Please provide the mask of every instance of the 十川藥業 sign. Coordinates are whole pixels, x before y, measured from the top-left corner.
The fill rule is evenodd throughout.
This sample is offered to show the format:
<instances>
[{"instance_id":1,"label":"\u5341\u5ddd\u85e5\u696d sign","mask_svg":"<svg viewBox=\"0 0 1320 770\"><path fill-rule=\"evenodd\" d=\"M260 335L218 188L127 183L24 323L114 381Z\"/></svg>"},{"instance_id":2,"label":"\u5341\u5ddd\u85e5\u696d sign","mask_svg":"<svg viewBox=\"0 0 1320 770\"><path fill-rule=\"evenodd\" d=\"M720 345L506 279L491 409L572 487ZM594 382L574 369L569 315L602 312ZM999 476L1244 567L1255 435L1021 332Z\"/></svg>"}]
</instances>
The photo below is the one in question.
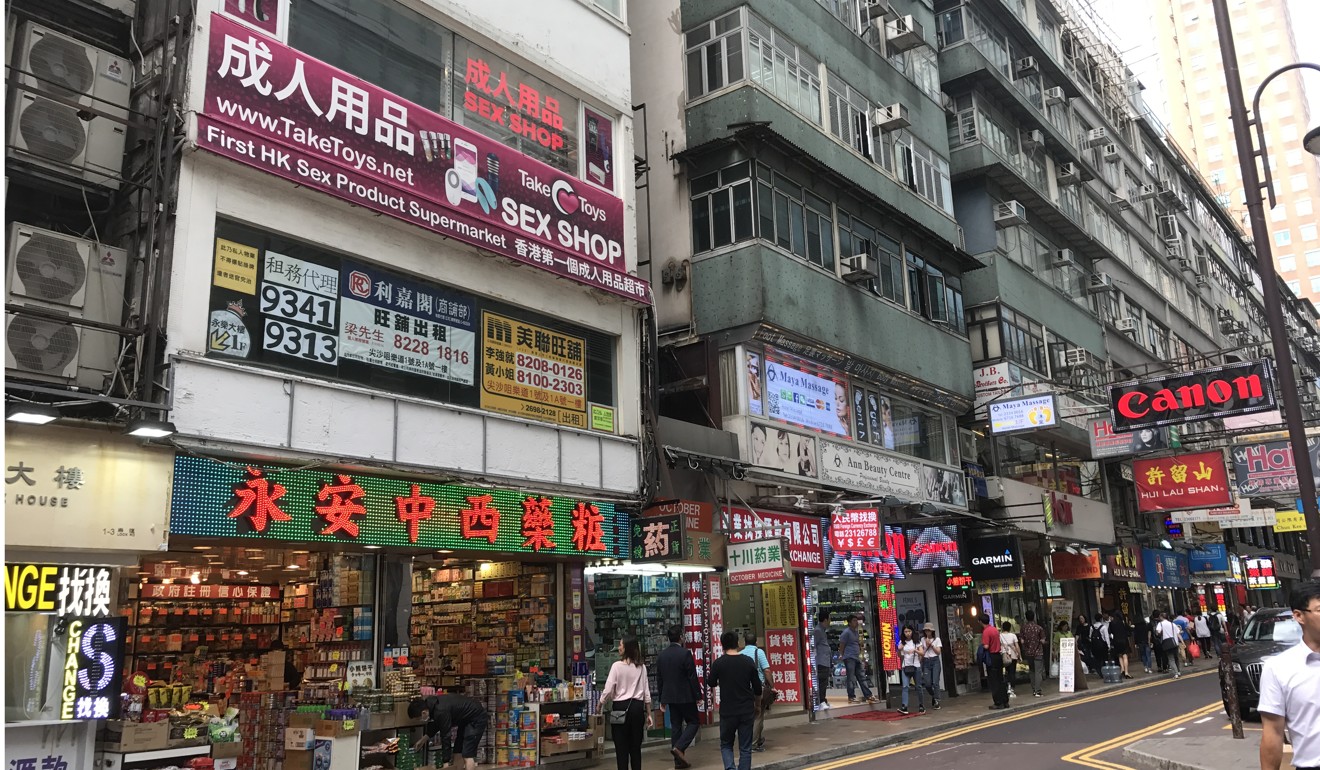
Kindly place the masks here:
<instances>
[{"instance_id":1,"label":"\u5341\u5ddd\u85e5\u696d sign","mask_svg":"<svg viewBox=\"0 0 1320 770\"><path fill-rule=\"evenodd\" d=\"M1276 406L1270 365L1263 360L1199 370L1183 374L1118 384L1110 387L1109 396L1114 428L1121 431L1190 422L1269 410Z\"/></svg>"},{"instance_id":2,"label":"\u5341\u5ddd\u85e5\u696d sign","mask_svg":"<svg viewBox=\"0 0 1320 770\"><path fill-rule=\"evenodd\" d=\"M728 566L726 577L729 585L742 585L782 581L790 579L791 573L784 540L779 538L734 543L727 545Z\"/></svg>"}]
</instances>

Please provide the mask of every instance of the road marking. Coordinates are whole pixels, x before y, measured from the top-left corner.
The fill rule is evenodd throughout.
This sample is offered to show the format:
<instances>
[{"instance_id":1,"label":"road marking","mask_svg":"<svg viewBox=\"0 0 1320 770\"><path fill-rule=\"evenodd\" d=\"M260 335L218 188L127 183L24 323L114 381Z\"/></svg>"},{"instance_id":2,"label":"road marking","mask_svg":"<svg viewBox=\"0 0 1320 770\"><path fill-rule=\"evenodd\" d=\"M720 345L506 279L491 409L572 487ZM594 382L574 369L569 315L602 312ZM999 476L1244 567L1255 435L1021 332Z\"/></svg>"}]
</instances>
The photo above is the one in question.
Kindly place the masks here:
<instances>
[{"instance_id":1,"label":"road marking","mask_svg":"<svg viewBox=\"0 0 1320 770\"><path fill-rule=\"evenodd\" d=\"M1216 702L1157 724L1128 733L1071 753L1062 757L1064 761L1100 770L1129 770L1125 766L1099 759L1099 755L1167 729L1173 728L1180 723L1204 716L1223 706Z\"/></svg>"},{"instance_id":2,"label":"road marking","mask_svg":"<svg viewBox=\"0 0 1320 770\"><path fill-rule=\"evenodd\" d=\"M908 743L903 743L837 760L811 766L805 770L835 770L855 764L921 748L969 733L994 727L1142 690L1170 684L1178 680L1163 678L1151 682L1059 702L1048 706L1022 711L1008 716L979 721ZM1214 669L1186 675L1182 678L1193 678L1218 673ZM1176 721L1160 727L1172 727Z\"/></svg>"},{"instance_id":3,"label":"road marking","mask_svg":"<svg viewBox=\"0 0 1320 770\"><path fill-rule=\"evenodd\" d=\"M1164 732L1163 735L1168 736L1176 734L1181 732L1185 730L1185 727L1180 727Z\"/></svg>"},{"instance_id":4,"label":"road marking","mask_svg":"<svg viewBox=\"0 0 1320 770\"><path fill-rule=\"evenodd\" d=\"M1249 727L1244 725L1243 729L1246 731L1263 732L1263 728ZM1227 724L1221 729L1227 730L1231 730L1233 725Z\"/></svg>"},{"instance_id":5,"label":"road marking","mask_svg":"<svg viewBox=\"0 0 1320 770\"><path fill-rule=\"evenodd\" d=\"M1216 718L1212 716L1208 716L1201 719L1195 721L1194 724L1202 724L1210 721Z\"/></svg>"}]
</instances>

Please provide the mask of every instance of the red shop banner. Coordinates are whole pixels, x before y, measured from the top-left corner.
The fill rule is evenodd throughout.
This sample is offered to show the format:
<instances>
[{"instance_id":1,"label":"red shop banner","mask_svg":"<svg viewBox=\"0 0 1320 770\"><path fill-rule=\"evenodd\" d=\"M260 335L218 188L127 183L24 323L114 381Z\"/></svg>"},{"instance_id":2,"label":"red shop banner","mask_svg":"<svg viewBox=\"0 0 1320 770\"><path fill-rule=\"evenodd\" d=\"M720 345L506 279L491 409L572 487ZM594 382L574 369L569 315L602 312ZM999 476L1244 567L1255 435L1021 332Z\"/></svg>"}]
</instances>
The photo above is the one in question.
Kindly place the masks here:
<instances>
[{"instance_id":1,"label":"red shop banner","mask_svg":"<svg viewBox=\"0 0 1320 770\"><path fill-rule=\"evenodd\" d=\"M880 527L880 517L878 509L837 509L831 515L830 542L835 551L873 551L882 549L882 541Z\"/></svg>"},{"instance_id":2,"label":"red shop banner","mask_svg":"<svg viewBox=\"0 0 1320 770\"><path fill-rule=\"evenodd\" d=\"M822 538L822 519L818 517L758 510L754 512L744 508L727 506L724 510L723 525L730 543L741 543L778 537L786 540L789 545L790 564L795 569L820 571L826 568Z\"/></svg>"},{"instance_id":3,"label":"red shop banner","mask_svg":"<svg viewBox=\"0 0 1320 770\"><path fill-rule=\"evenodd\" d=\"M1139 512L1155 512L1196 508L1231 507L1233 500L1222 451L1213 451L1177 455L1154 459L1135 460L1133 464L1134 478L1136 484Z\"/></svg>"},{"instance_id":4,"label":"red shop banner","mask_svg":"<svg viewBox=\"0 0 1320 770\"><path fill-rule=\"evenodd\" d=\"M798 630L793 628L783 629L771 628L766 630L766 652L770 666L771 684L780 693L779 701L800 706L803 701L803 694L801 677L799 635Z\"/></svg>"},{"instance_id":5,"label":"red shop banner","mask_svg":"<svg viewBox=\"0 0 1320 770\"><path fill-rule=\"evenodd\" d=\"M639 303L651 303L649 284L627 273L624 249L624 205L621 199L369 83L216 14L211 15L205 100L198 118L197 144L202 149L376 212Z\"/></svg>"}]
</instances>

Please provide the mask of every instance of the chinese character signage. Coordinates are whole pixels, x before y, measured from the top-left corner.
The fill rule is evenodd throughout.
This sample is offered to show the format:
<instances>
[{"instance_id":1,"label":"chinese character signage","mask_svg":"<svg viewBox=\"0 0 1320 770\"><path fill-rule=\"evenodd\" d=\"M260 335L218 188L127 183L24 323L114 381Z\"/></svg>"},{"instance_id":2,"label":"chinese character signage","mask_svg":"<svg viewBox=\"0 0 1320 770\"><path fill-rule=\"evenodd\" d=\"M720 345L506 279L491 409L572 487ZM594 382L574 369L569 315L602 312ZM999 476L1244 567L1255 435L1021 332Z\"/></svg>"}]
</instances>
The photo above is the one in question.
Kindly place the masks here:
<instances>
[{"instance_id":1,"label":"chinese character signage","mask_svg":"<svg viewBox=\"0 0 1320 770\"><path fill-rule=\"evenodd\" d=\"M482 381L481 404L483 409L585 429L587 425L585 340L580 338L489 312L482 312Z\"/></svg>"},{"instance_id":2,"label":"chinese character signage","mask_svg":"<svg viewBox=\"0 0 1320 770\"><path fill-rule=\"evenodd\" d=\"M633 518L631 524L630 557L633 562L649 562L682 561L685 557L684 551L683 516L676 514L665 514L640 518Z\"/></svg>"},{"instance_id":3,"label":"chinese character signage","mask_svg":"<svg viewBox=\"0 0 1320 770\"><path fill-rule=\"evenodd\" d=\"M1232 445L1229 453L1233 466L1236 492L1239 497L1267 497L1279 495L1296 495L1298 491L1297 473L1290 442L1286 440ZM1320 437L1308 437L1307 442L1309 463L1313 477L1320 477Z\"/></svg>"},{"instance_id":4,"label":"chinese character signage","mask_svg":"<svg viewBox=\"0 0 1320 770\"><path fill-rule=\"evenodd\" d=\"M18 563L6 563L4 588L5 612L31 612L52 613L58 616L81 616L91 618L101 618L110 616L112 574L110 567Z\"/></svg>"},{"instance_id":5,"label":"chinese character signage","mask_svg":"<svg viewBox=\"0 0 1320 770\"><path fill-rule=\"evenodd\" d=\"M287 41L287 30L289 19L289 0L224 0L223 13L227 16L282 42Z\"/></svg>"},{"instance_id":6,"label":"chinese character signage","mask_svg":"<svg viewBox=\"0 0 1320 770\"><path fill-rule=\"evenodd\" d=\"M1113 580L1139 582L1144 582L1145 578L1144 570L1139 547L1128 545L1115 546L1117 553L1103 557L1103 562L1107 570L1106 578Z\"/></svg>"},{"instance_id":7,"label":"chinese character signage","mask_svg":"<svg viewBox=\"0 0 1320 770\"><path fill-rule=\"evenodd\" d=\"M64 657L59 719L66 720L111 719L119 717L126 618L76 618L68 623L63 642Z\"/></svg>"},{"instance_id":8,"label":"chinese character signage","mask_svg":"<svg viewBox=\"0 0 1320 770\"><path fill-rule=\"evenodd\" d=\"M1051 568L1054 580L1074 580L1099 579L1102 575L1100 555L1098 549L1092 549L1076 555L1065 550L1056 551L1050 555L1051 561Z\"/></svg>"},{"instance_id":9,"label":"chinese character signage","mask_svg":"<svg viewBox=\"0 0 1320 770\"><path fill-rule=\"evenodd\" d=\"M1092 459L1099 459L1132 455L1147 451L1168 448L1168 430L1164 428L1150 428L1120 433L1115 430L1111 418L1097 418L1088 421L1087 425Z\"/></svg>"},{"instance_id":10,"label":"chinese character signage","mask_svg":"<svg viewBox=\"0 0 1320 770\"><path fill-rule=\"evenodd\" d=\"M216 276L211 291L207 354L213 357L244 360L441 401L587 429L587 400L608 411L613 401L613 340L599 333L364 263L270 232L224 221L217 223ZM251 256L251 288L220 278L221 260L240 251ZM595 423L613 428L613 419Z\"/></svg>"},{"instance_id":11,"label":"chinese character signage","mask_svg":"<svg viewBox=\"0 0 1320 770\"><path fill-rule=\"evenodd\" d=\"M879 550L881 546L881 531L879 509L859 509L837 508L831 513L830 538L830 545L837 551Z\"/></svg>"},{"instance_id":12,"label":"chinese character signage","mask_svg":"<svg viewBox=\"0 0 1320 770\"><path fill-rule=\"evenodd\" d=\"M781 628L767 627L765 634L765 651L770 667L769 675L771 684L779 693L781 701L799 708L803 702L803 691L800 676L800 656L799 633L795 627Z\"/></svg>"},{"instance_id":13,"label":"chinese character signage","mask_svg":"<svg viewBox=\"0 0 1320 770\"><path fill-rule=\"evenodd\" d=\"M905 533L909 571L919 571L958 568L962 566L963 557L960 545L960 528L955 524L933 526L907 527Z\"/></svg>"},{"instance_id":14,"label":"chinese character signage","mask_svg":"<svg viewBox=\"0 0 1320 770\"><path fill-rule=\"evenodd\" d=\"M259 464L229 464L180 454L175 461L174 495L170 513L170 534L368 545L407 546L429 549L466 549L579 557L628 558L629 515L616 510L613 504L585 498L394 479L364 474L289 468Z\"/></svg>"},{"instance_id":15,"label":"chinese character signage","mask_svg":"<svg viewBox=\"0 0 1320 770\"><path fill-rule=\"evenodd\" d=\"M767 415L773 419L793 425L842 436L849 436L848 393L844 380L825 369L802 362L790 363L773 359L767 353L766 364L766 401Z\"/></svg>"},{"instance_id":16,"label":"chinese character signage","mask_svg":"<svg viewBox=\"0 0 1320 770\"><path fill-rule=\"evenodd\" d=\"M604 190L586 186L572 176L219 15L211 15L205 101L197 122L198 147L373 211L636 302L650 302L650 286L625 272L623 200ZM562 128L550 105L533 89L518 88L519 106L500 110L528 125L539 145L557 142L547 126ZM508 87L507 77L495 80L493 88ZM534 114L530 108L533 95L538 103Z\"/></svg>"},{"instance_id":17,"label":"chinese character signage","mask_svg":"<svg viewBox=\"0 0 1320 770\"><path fill-rule=\"evenodd\" d=\"M1275 574L1274 560L1270 557L1254 557L1245 559L1246 585L1247 589L1260 589L1265 590L1278 588L1280 585Z\"/></svg>"},{"instance_id":18,"label":"chinese character signage","mask_svg":"<svg viewBox=\"0 0 1320 770\"><path fill-rule=\"evenodd\" d=\"M1186 588L1190 586L1190 566L1186 554L1163 549L1143 548L1142 554L1147 585L1168 588Z\"/></svg>"},{"instance_id":19,"label":"chinese character signage","mask_svg":"<svg viewBox=\"0 0 1320 770\"><path fill-rule=\"evenodd\" d=\"M796 628L799 615L797 590L794 582L779 582L761 584L764 628Z\"/></svg>"},{"instance_id":20,"label":"chinese character signage","mask_svg":"<svg viewBox=\"0 0 1320 770\"><path fill-rule=\"evenodd\" d=\"M876 604L879 623L878 636L881 648L882 669L886 671L895 671L901 668L901 657L897 640L900 632L894 581L889 579L877 579L875 584L876 594Z\"/></svg>"},{"instance_id":21,"label":"chinese character signage","mask_svg":"<svg viewBox=\"0 0 1320 770\"><path fill-rule=\"evenodd\" d=\"M1301 532L1306 531L1307 527L1304 513L1300 508L1300 498L1298 499L1298 509L1294 510L1280 510L1276 511L1276 520L1273 528L1275 532Z\"/></svg>"},{"instance_id":22,"label":"chinese character signage","mask_svg":"<svg viewBox=\"0 0 1320 770\"><path fill-rule=\"evenodd\" d=\"M685 562L714 566L724 566L725 562L723 546L723 538L713 534L714 526L714 506L708 502L692 500L676 500L660 505L654 506L643 511L643 517L671 514L680 514L683 518L683 528L684 540L683 550Z\"/></svg>"},{"instance_id":23,"label":"chinese character signage","mask_svg":"<svg viewBox=\"0 0 1320 770\"><path fill-rule=\"evenodd\" d=\"M963 603L969 601L974 584L969 571L965 570L945 570L936 574L936 586L939 600L944 603Z\"/></svg>"},{"instance_id":24,"label":"chinese character signage","mask_svg":"<svg viewBox=\"0 0 1320 770\"><path fill-rule=\"evenodd\" d=\"M791 573L785 553L786 541L780 538L775 538L728 544L728 567L726 576L730 585L745 585L790 580Z\"/></svg>"},{"instance_id":25,"label":"chinese character signage","mask_svg":"<svg viewBox=\"0 0 1320 770\"><path fill-rule=\"evenodd\" d=\"M1222 543L1206 543L1192 550L1188 555L1190 573L1195 574L1216 573L1226 575L1230 574L1230 567L1226 545Z\"/></svg>"},{"instance_id":26,"label":"chinese character signage","mask_svg":"<svg viewBox=\"0 0 1320 770\"><path fill-rule=\"evenodd\" d=\"M754 512L743 508L727 507L724 512L724 528L730 544L781 536L787 541L789 549L789 562L794 569L820 571L825 568L821 519L817 517L760 510Z\"/></svg>"},{"instance_id":27,"label":"chinese character signage","mask_svg":"<svg viewBox=\"0 0 1320 770\"><path fill-rule=\"evenodd\" d=\"M881 536L878 547L841 550L834 547L832 538L826 545L826 574L832 576L856 576L870 578L904 579L907 575L906 542L902 527L886 525L881 528Z\"/></svg>"},{"instance_id":28,"label":"chinese character signage","mask_svg":"<svg viewBox=\"0 0 1320 770\"><path fill-rule=\"evenodd\" d=\"M1002 401L993 401L988 404L991 434L996 434L1043 429L1058 426L1057 410L1054 394L1047 394Z\"/></svg>"},{"instance_id":29,"label":"chinese character signage","mask_svg":"<svg viewBox=\"0 0 1320 770\"><path fill-rule=\"evenodd\" d=\"M279 599L281 595L279 586L243 584L239 585L217 584L195 584L180 582L166 583L149 583L141 586L140 595L142 599L178 599L223 601L238 600L260 600Z\"/></svg>"},{"instance_id":30,"label":"chinese character signage","mask_svg":"<svg viewBox=\"0 0 1320 770\"><path fill-rule=\"evenodd\" d=\"M1270 508L1241 510L1238 506L1212 509L1200 509L1172 512L1170 515L1173 522L1182 524L1193 523L1213 523L1223 529L1269 526L1275 526L1277 520L1276 509Z\"/></svg>"},{"instance_id":31,"label":"chinese character signage","mask_svg":"<svg viewBox=\"0 0 1320 770\"><path fill-rule=\"evenodd\" d=\"M1133 473L1137 491L1138 509L1143 512L1155 512L1181 509L1231 506L1233 501L1222 452L1217 451L1184 454L1154 459L1134 460Z\"/></svg>"},{"instance_id":32,"label":"chinese character signage","mask_svg":"<svg viewBox=\"0 0 1320 770\"><path fill-rule=\"evenodd\" d=\"M1002 535L969 540L966 544L966 549L969 559L969 573L979 586L982 581L1022 576L1023 572L1023 563L1019 543L1016 537L1008 535Z\"/></svg>"},{"instance_id":33,"label":"chinese character signage","mask_svg":"<svg viewBox=\"0 0 1320 770\"><path fill-rule=\"evenodd\" d=\"M1269 410L1276 406L1270 364L1263 360L1200 370L1188 373L1115 385L1110 388L1109 397L1114 428L1121 431L1192 422Z\"/></svg>"}]
</instances>

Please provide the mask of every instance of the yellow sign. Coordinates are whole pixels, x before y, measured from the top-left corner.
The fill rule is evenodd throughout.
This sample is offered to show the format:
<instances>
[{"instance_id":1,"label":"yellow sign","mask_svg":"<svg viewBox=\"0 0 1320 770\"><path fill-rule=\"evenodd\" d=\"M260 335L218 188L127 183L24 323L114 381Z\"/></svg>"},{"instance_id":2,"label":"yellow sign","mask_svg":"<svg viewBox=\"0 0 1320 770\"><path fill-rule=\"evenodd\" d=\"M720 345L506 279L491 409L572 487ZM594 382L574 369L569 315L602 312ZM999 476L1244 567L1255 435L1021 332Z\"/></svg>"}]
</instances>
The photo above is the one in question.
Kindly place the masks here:
<instances>
[{"instance_id":1,"label":"yellow sign","mask_svg":"<svg viewBox=\"0 0 1320 770\"><path fill-rule=\"evenodd\" d=\"M615 433L615 411L613 408L596 404L590 404L591 429L611 433Z\"/></svg>"},{"instance_id":2,"label":"yellow sign","mask_svg":"<svg viewBox=\"0 0 1320 770\"><path fill-rule=\"evenodd\" d=\"M1304 513L1296 510L1277 510L1275 515L1276 517L1276 522L1274 526L1274 531L1279 533L1305 531L1307 527Z\"/></svg>"},{"instance_id":3,"label":"yellow sign","mask_svg":"<svg viewBox=\"0 0 1320 770\"><path fill-rule=\"evenodd\" d=\"M799 615L797 607L795 584L791 582L762 583L763 605L765 628L796 628Z\"/></svg>"},{"instance_id":4,"label":"yellow sign","mask_svg":"<svg viewBox=\"0 0 1320 770\"><path fill-rule=\"evenodd\" d=\"M585 340L486 311L482 312L482 376L481 407L491 411L584 429L588 427L586 392Z\"/></svg>"},{"instance_id":5,"label":"yellow sign","mask_svg":"<svg viewBox=\"0 0 1320 770\"><path fill-rule=\"evenodd\" d=\"M257 288L258 249L224 239L217 238L213 271L213 285L255 295Z\"/></svg>"},{"instance_id":6,"label":"yellow sign","mask_svg":"<svg viewBox=\"0 0 1320 770\"><path fill-rule=\"evenodd\" d=\"M1020 592L1024 590L1023 578L1018 577L1016 578L1008 578L989 580L977 580L975 586L978 593L983 594L999 594Z\"/></svg>"}]
</instances>

